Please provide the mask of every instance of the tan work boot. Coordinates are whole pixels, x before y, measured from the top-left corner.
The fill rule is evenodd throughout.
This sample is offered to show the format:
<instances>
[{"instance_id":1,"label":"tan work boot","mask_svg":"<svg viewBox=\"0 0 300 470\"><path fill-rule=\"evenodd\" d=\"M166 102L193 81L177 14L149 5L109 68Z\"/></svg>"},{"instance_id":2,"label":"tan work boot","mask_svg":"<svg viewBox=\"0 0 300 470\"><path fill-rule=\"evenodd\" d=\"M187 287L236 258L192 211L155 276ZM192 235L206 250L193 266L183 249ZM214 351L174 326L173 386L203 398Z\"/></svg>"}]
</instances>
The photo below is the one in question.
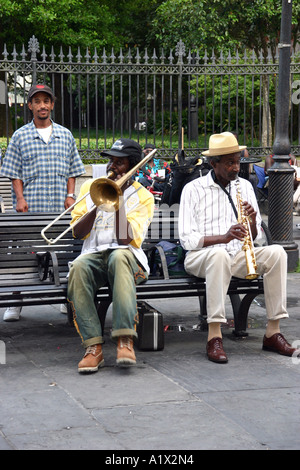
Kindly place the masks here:
<instances>
[{"instance_id":1,"label":"tan work boot","mask_svg":"<svg viewBox=\"0 0 300 470\"><path fill-rule=\"evenodd\" d=\"M118 338L117 355L117 361L116 359L117 364L125 366L132 365L136 364L136 358L133 346L133 338L130 336L121 336Z\"/></svg>"},{"instance_id":2,"label":"tan work boot","mask_svg":"<svg viewBox=\"0 0 300 470\"><path fill-rule=\"evenodd\" d=\"M103 366L104 365L104 361L102 352L102 348L101 344L98 344L87 347L85 354L82 360L79 362L78 367L78 372L82 373L95 372L99 369L98 368Z\"/></svg>"}]
</instances>

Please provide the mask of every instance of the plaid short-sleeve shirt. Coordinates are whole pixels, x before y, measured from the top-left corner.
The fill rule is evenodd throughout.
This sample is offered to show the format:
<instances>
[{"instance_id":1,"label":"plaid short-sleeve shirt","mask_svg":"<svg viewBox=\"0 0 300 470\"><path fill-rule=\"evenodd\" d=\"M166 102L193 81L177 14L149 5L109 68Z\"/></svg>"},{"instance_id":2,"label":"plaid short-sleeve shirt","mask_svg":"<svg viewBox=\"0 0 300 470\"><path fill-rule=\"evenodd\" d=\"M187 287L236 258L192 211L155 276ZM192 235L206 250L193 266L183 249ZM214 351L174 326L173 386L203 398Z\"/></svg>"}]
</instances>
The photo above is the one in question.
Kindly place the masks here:
<instances>
[{"instance_id":1,"label":"plaid short-sleeve shirt","mask_svg":"<svg viewBox=\"0 0 300 470\"><path fill-rule=\"evenodd\" d=\"M23 126L14 133L7 149L1 170L1 175L5 176L11 179L21 179L23 182L23 193L28 205L29 212L50 212L55 211L60 212L64 210L64 204L67 192L67 182L70 177L76 177L85 173L85 169L78 152L74 138L69 130L53 122L52 121L53 128L48 143L45 143L36 128L33 121L28 124ZM13 191L13 204L16 208L16 198Z\"/></svg>"}]
</instances>

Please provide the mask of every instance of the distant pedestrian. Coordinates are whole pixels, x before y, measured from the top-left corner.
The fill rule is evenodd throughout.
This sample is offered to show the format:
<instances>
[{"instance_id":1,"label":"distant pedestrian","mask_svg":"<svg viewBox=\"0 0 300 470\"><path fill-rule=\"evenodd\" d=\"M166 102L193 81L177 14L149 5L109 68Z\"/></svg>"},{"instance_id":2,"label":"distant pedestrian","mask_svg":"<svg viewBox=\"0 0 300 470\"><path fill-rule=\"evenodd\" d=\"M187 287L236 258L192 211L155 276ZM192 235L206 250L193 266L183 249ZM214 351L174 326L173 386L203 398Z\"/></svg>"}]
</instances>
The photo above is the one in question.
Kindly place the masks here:
<instances>
[{"instance_id":1,"label":"distant pedestrian","mask_svg":"<svg viewBox=\"0 0 300 470\"><path fill-rule=\"evenodd\" d=\"M153 187L154 191L163 192L164 190L166 178L171 171L169 164L165 160L165 162L160 159L152 157L139 171L139 177L138 181L145 187ZM156 148L153 144L146 144L143 151L144 156L148 155L152 151Z\"/></svg>"}]
</instances>

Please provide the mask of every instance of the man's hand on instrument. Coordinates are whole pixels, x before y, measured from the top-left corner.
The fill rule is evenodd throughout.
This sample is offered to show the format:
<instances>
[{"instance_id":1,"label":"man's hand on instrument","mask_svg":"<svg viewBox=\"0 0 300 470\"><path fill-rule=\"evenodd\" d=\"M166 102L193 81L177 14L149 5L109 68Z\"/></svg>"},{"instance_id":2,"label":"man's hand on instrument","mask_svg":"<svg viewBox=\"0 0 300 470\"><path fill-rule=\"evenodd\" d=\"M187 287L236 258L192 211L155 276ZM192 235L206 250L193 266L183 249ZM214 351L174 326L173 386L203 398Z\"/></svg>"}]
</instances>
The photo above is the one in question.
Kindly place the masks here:
<instances>
[{"instance_id":1,"label":"man's hand on instrument","mask_svg":"<svg viewBox=\"0 0 300 470\"><path fill-rule=\"evenodd\" d=\"M224 243L227 243L234 239L239 239L237 240L243 241L246 235L247 235L247 231L245 227L241 224L238 224L231 226L227 233L224 235L225 239Z\"/></svg>"},{"instance_id":2,"label":"man's hand on instrument","mask_svg":"<svg viewBox=\"0 0 300 470\"><path fill-rule=\"evenodd\" d=\"M256 219L256 214L257 214L253 207L246 201L244 201L243 204L244 211L246 216L250 218L252 220L249 220L251 224L251 221L255 221Z\"/></svg>"}]
</instances>

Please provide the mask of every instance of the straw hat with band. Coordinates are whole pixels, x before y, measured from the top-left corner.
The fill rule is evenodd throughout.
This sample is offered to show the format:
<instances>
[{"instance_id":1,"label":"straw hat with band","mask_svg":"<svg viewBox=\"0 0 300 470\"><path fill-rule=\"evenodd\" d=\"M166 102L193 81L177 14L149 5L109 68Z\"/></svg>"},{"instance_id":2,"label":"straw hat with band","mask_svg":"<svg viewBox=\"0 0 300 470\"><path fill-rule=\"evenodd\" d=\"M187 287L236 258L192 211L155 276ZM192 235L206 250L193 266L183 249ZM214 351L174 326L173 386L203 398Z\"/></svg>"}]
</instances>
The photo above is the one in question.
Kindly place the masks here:
<instances>
[{"instance_id":1,"label":"straw hat with band","mask_svg":"<svg viewBox=\"0 0 300 470\"><path fill-rule=\"evenodd\" d=\"M209 144L209 150L202 152L204 156L218 156L227 155L240 152L248 147L244 146L239 146L238 142L235 136L230 132L222 132L224 133L210 135Z\"/></svg>"}]
</instances>

